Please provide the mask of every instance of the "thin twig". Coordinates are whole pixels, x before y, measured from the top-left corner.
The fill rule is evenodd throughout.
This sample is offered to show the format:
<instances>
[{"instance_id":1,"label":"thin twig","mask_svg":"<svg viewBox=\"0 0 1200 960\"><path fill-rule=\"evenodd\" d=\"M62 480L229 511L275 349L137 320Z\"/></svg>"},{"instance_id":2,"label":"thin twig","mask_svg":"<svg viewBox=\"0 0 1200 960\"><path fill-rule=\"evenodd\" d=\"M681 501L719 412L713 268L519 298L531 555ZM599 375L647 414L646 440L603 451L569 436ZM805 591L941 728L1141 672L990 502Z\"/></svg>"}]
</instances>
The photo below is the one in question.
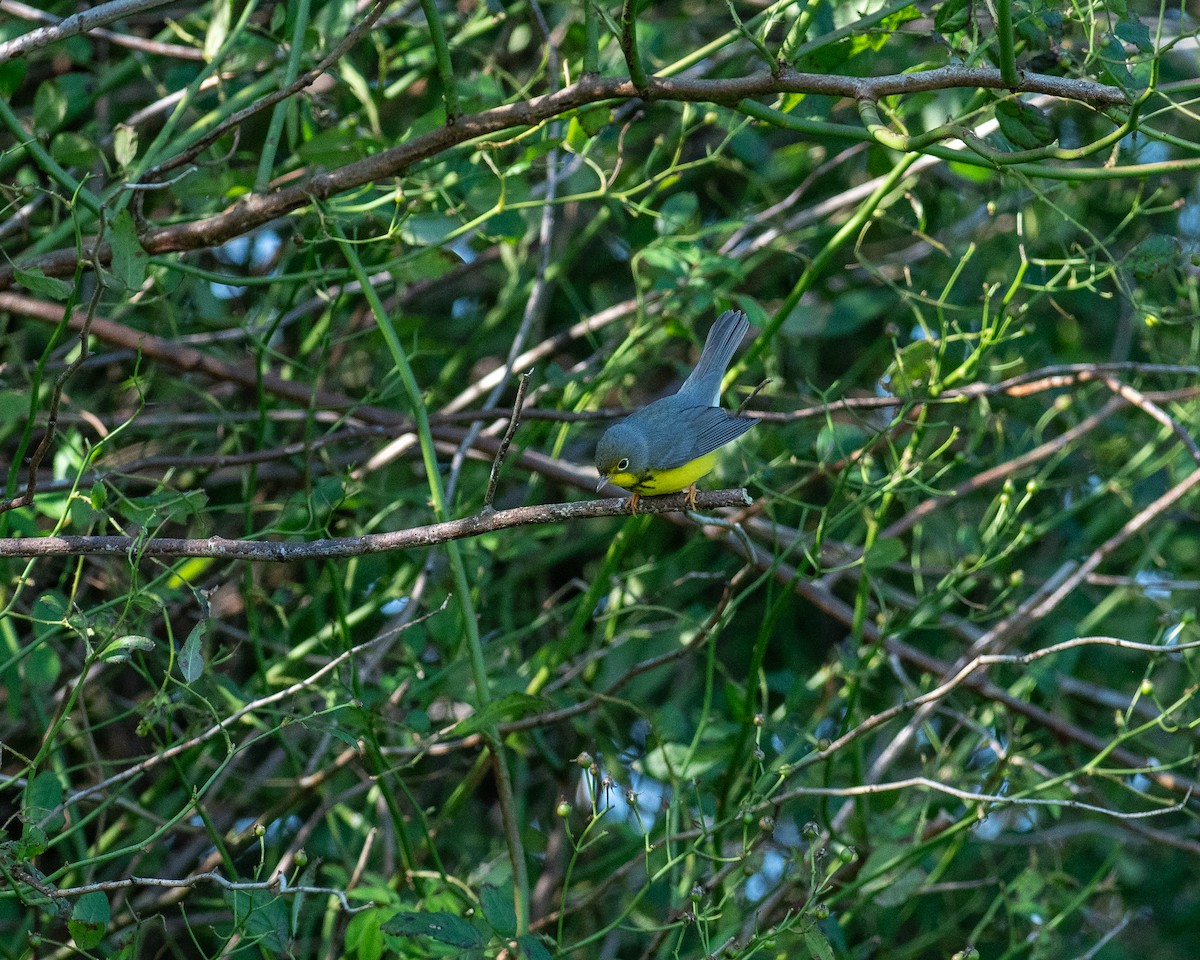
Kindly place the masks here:
<instances>
[{"instance_id":1,"label":"thin twig","mask_svg":"<svg viewBox=\"0 0 1200 960\"><path fill-rule=\"evenodd\" d=\"M1064 600L1107 558L1155 519L1200 485L1200 469L1197 469L1133 516L1111 537L1093 551L1048 592L1043 595L1035 605L1027 608L1023 605L1017 612L999 622L984 634L978 642L980 646L990 647L1027 628L1030 624L1041 620Z\"/></svg>"},{"instance_id":2,"label":"thin twig","mask_svg":"<svg viewBox=\"0 0 1200 960\"><path fill-rule=\"evenodd\" d=\"M310 676L274 693L246 704L204 731L147 758L99 782L76 791L66 798L61 806L65 809L95 794L104 792L116 785L136 777L157 766L219 735L246 716L312 687L319 679L392 634L390 632L376 636L345 651L323 665ZM444 610L449 599L448 595L439 607L405 624L403 629L408 629L431 618Z\"/></svg>"},{"instance_id":3,"label":"thin twig","mask_svg":"<svg viewBox=\"0 0 1200 960\"><path fill-rule=\"evenodd\" d=\"M185 150L145 172L138 187L144 190L152 183L161 180L163 174L182 165L190 163L228 130L238 127L248 119L311 85L331 66L343 57L356 42L370 30L386 8L390 0L376 0L364 16L327 56L288 85L261 98L223 120Z\"/></svg>"},{"instance_id":4,"label":"thin twig","mask_svg":"<svg viewBox=\"0 0 1200 960\"><path fill-rule=\"evenodd\" d=\"M1200 783L1167 770L1155 769L1150 761L1123 747L1115 747L1106 739L1010 692L991 681L977 670L965 671L883 632L869 620L862 624L863 640L882 644L887 652L929 674L949 678L961 671L962 679L956 682L1001 705L1006 709L1050 730L1054 736L1083 746L1098 753L1104 752L1126 768L1143 770L1151 780L1168 790L1185 793L1200 792ZM854 607L817 583L805 578L796 568L782 561L775 555L759 548L747 555L745 543L727 532L716 528L708 528L705 535L721 540L739 555L747 556L759 569L770 572L775 580L805 598L823 613L841 622L849 624L855 621ZM1170 653L1173 648L1160 648L1162 653Z\"/></svg>"},{"instance_id":5,"label":"thin twig","mask_svg":"<svg viewBox=\"0 0 1200 960\"><path fill-rule=\"evenodd\" d=\"M1065 808L1095 813L1121 820L1134 820L1160 816L1185 810L1190 800L1190 793L1177 803L1152 810L1125 812L1068 798L1052 799L989 794L962 789L925 777L910 777L902 780L837 787L796 787L776 795L758 805L757 809L770 808L804 796L856 797L919 788L941 793L965 802L1000 806Z\"/></svg>"},{"instance_id":6,"label":"thin twig","mask_svg":"<svg viewBox=\"0 0 1200 960\"><path fill-rule=\"evenodd\" d=\"M344 911L351 914L378 907L374 901L368 901L357 906L350 904L344 889L303 885L290 886L284 875L278 874L266 881L232 881L214 872L208 872L177 879L154 877L127 877L115 880L99 881L74 887L55 889L54 894L60 898L80 897L89 893L134 888L170 888L185 889L208 883L214 884L228 891L268 891L283 896L310 894L334 896Z\"/></svg>"},{"instance_id":7,"label":"thin twig","mask_svg":"<svg viewBox=\"0 0 1200 960\"><path fill-rule=\"evenodd\" d=\"M1184 445L1195 462L1200 466L1200 447L1187 429L1158 405L1141 392L1111 376L1106 376L1101 380L1109 389L1171 430Z\"/></svg>"},{"instance_id":8,"label":"thin twig","mask_svg":"<svg viewBox=\"0 0 1200 960\"><path fill-rule=\"evenodd\" d=\"M57 432L58 414L64 388L68 381L87 359L89 351L90 328L95 318L101 296L105 288L103 283L96 283L90 300L79 327L79 339L80 345L78 354L57 376L51 393L45 431L38 444L28 461L26 487L23 493L6 501L0 501L0 514L31 504L36 494L40 464L53 444Z\"/></svg>"},{"instance_id":9,"label":"thin twig","mask_svg":"<svg viewBox=\"0 0 1200 960\"><path fill-rule=\"evenodd\" d=\"M745 412L748 405L756 398L758 394L772 382L772 378L769 377L762 380L742 402L737 411L737 415L742 416Z\"/></svg>"},{"instance_id":10,"label":"thin twig","mask_svg":"<svg viewBox=\"0 0 1200 960\"><path fill-rule=\"evenodd\" d=\"M499 479L500 472L512 439L519 424L527 386L532 370L521 375L516 396L508 426L502 438L493 463L481 510L484 514L493 512L493 503Z\"/></svg>"}]
</instances>

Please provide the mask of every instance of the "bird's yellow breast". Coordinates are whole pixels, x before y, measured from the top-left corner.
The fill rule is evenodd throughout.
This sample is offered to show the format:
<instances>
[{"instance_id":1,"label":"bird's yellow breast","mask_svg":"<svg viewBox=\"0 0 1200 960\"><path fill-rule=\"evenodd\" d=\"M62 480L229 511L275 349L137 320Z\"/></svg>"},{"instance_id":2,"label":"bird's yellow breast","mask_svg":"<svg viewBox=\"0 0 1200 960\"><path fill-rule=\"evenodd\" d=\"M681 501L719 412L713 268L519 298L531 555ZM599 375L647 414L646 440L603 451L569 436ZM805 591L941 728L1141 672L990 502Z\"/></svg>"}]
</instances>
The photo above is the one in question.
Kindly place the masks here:
<instances>
[{"instance_id":1,"label":"bird's yellow breast","mask_svg":"<svg viewBox=\"0 0 1200 960\"><path fill-rule=\"evenodd\" d=\"M617 472L608 477L611 483L637 494L652 496L677 492L687 489L698 480L712 471L719 452L715 450L678 467L664 470L656 470L653 466L640 475L627 472Z\"/></svg>"}]
</instances>

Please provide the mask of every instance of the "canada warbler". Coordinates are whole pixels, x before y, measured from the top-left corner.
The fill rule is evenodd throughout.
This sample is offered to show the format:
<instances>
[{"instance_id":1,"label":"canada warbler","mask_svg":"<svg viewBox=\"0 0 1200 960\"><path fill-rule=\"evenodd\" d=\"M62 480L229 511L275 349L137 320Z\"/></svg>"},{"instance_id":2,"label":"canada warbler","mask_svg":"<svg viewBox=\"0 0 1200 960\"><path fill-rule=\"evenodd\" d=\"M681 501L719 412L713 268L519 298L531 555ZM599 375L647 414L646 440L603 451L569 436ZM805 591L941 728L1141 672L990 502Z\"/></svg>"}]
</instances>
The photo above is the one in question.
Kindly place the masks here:
<instances>
[{"instance_id":1,"label":"canada warbler","mask_svg":"<svg viewBox=\"0 0 1200 960\"><path fill-rule=\"evenodd\" d=\"M658 495L687 490L694 505L695 482L710 472L715 464L718 449L750 429L757 420L733 415L719 406L721 382L734 353L750 327L745 314L740 311L726 311L719 316L710 331L697 365L676 393L653 402L608 428L596 446L595 463L601 477L596 491L609 481L633 493L628 509L635 511L639 495Z\"/></svg>"}]
</instances>

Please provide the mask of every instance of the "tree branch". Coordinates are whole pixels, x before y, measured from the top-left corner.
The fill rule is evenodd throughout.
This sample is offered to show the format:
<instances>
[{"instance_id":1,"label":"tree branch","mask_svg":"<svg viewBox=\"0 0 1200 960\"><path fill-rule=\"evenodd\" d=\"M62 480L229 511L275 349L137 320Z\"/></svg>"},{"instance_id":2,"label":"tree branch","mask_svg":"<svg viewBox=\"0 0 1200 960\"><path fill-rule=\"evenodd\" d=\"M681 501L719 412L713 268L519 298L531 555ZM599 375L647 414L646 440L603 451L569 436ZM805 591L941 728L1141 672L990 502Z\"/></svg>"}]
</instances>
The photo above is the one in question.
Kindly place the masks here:
<instances>
[{"instance_id":1,"label":"tree branch","mask_svg":"<svg viewBox=\"0 0 1200 960\"><path fill-rule=\"evenodd\" d=\"M42 27L0 44L0 64L14 57L69 37L74 36L154 8L168 5L169 0L113 0L66 18L50 26Z\"/></svg>"},{"instance_id":2,"label":"tree branch","mask_svg":"<svg viewBox=\"0 0 1200 960\"><path fill-rule=\"evenodd\" d=\"M131 559L154 558L204 557L269 562L283 562L344 557L424 547L521 526L628 515L627 498L620 497L581 502L532 505L501 511L490 511L465 518L385 533L307 541L273 541L231 540L219 536L189 539L185 538L110 536L55 536L0 539L0 556L76 556L125 555ZM752 502L745 489L698 492L695 503L699 508L744 507ZM688 510L685 493L639 498L638 514L660 514Z\"/></svg>"},{"instance_id":3,"label":"tree branch","mask_svg":"<svg viewBox=\"0 0 1200 960\"><path fill-rule=\"evenodd\" d=\"M247 194L220 213L206 219L148 230L139 238L149 254L161 254L215 246L287 214L368 183L402 175L415 164L474 139L521 127L532 127L553 118L596 103L637 98L666 101L705 102L732 105L744 99L787 93L820 94L868 101L891 95L963 88L1010 89L998 69L951 66L913 73L861 78L799 72L785 67L776 76L764 71L737 78L699 79L649 77L644 92L631 80L588 76L560 91L457 118L456 122L331 171L314 174L295 184L267 193ZM1085 103L1095 108L1126 105L1129 101L1119 88L1082 80L1030 73L1024 75L1015 92L1040 93ZM20 265L24 268L38 267L48 276L65 276L73 271L80 252L73 245ZM84 243L84 256L105 265L112 260L108 244ZM14 266L0 265L0 290L9 287L14 281Z\"/></svg>"}]
</instances>

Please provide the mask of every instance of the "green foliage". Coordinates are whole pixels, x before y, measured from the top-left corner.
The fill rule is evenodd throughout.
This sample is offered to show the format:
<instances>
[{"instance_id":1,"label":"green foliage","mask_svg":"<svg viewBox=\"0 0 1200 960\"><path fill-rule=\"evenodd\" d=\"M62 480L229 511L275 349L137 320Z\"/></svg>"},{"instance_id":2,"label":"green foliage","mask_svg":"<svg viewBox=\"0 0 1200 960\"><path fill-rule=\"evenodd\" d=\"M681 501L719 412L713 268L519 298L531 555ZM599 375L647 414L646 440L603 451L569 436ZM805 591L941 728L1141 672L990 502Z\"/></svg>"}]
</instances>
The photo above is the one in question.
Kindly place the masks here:
<instances>
[{"instance_id":1,"label":"green foliage","mask_svg":"<svg viewBox=\"0 0 1200 960\"><path fill-rule=\"evenodd\" d=\"M1196 526L1199 194L1188 17L1115 2L659 4L635 3L636 35L621 37L622 6L555 2L355 6L318 0L265 7L224 2L148 13L0 58L0 460L6 485L0 518L0 799L8 813L0 843L0 956L624 958L1190 958L1200 886L1192 869L1200 539ZM755 505L709 523L627 514L494 528L484 495L520 373L533 369L522 418L500 472L495 511L592 497L596 409L640 405L679 385L717 312L736 306L752 320L724 398L765 416L703 483L748 487ZM365 537L474 517L470 537L377 551ZM622 86L632 40L651 87L645 100ZM242 540L278 544L272 561L251 563L229 552ZM299 558L281 551L335 538L339 552ZM1014 57L1021 81L975 85ZM34 28L11 13L0 41Z\"/></svg>"}]
</instances>

